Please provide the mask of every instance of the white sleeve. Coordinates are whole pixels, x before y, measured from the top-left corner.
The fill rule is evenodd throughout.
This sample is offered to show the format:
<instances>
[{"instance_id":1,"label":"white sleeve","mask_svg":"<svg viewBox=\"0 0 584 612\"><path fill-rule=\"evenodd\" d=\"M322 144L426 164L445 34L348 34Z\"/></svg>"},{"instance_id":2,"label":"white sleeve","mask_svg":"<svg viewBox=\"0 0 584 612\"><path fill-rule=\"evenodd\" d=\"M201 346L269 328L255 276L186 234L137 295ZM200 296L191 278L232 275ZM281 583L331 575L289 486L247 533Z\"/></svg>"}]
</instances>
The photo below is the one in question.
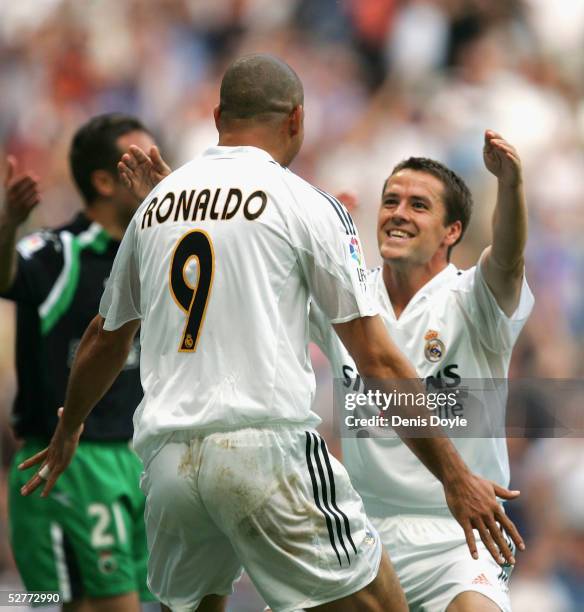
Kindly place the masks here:
<instances>
[{"instance_id":1,"label":"white sleeve","mask_svg":"<svg viewBox=\"0 0 584 612\"><path fill-rule=\"evenodd\" d=\"M310 341L317 345L328 358L330 351L330 337L333 333L330 321L316 303L312 302L310 306L309 317L309 337Z\"/></svg>"},{"instance_id":2,"label":"white sleeve","mask_svg":"<svg viewBox=\"0 0 584 612\"><path fill-rule=\"evenodd\" d=\"M340 202L328 194L314 190L304 190L305 199L291 215L288 223L289 236L312 296L331 323L342 323L360 317L377 315L378 311L370 297L367 285L366 265L356 228L348 212Z\"/></svg>"},{"instance_id":3,"label":"white sleeve","mask_svg":"<svg viewBox=\"0 0 584 612\"><path fill-rule=\"evenodd\" d=\"M134 217L128 227L119 248L99 306L99 313L105 320L104 329L108 331L116 330L129 321L141 318L140 303L140 280L136 239L136 226Z\"/></svg>"},{"instance_id":4,"label":"white sleeve","mask_svg":"<svg viewBox=\"0 0 584 612\"><path fill-rule=\"evenodd\" d=\"M482 343L489 349L495 352L512 349L534 306L534 297L529 287L524 273L521 287L519 303L515 311L511 316L507 316L500 307L495 297L487 284L482 271L482 258L477 266L463 273L465 277L461 285L462 304L470 319L476 327Z\"/></svg>"}]
</instances>

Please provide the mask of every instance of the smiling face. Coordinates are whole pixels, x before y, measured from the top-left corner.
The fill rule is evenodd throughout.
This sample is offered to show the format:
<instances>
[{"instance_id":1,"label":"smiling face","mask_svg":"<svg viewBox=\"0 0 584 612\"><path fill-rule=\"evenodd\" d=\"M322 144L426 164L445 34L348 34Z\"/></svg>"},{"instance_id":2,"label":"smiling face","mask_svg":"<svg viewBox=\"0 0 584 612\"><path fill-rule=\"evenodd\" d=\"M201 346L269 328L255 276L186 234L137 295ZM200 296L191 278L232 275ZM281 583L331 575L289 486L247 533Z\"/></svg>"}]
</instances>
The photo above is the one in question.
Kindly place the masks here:
<instances>
[{"instance_id":1,"label":"smiling face","mask_svg":"<svg viewBox=\"0 0 584 612\"><path fill-rule=\"evenodd\" d=\"M444 198L444 186L441 180L428 172L404 169L390 176L385 186L378 218L378 242L381 256L385 262L426 265L434 258L448 260L448 248L457 242L462 230L462 225L459 220L446 225L447 213Z\"/></svg>"}]
</instances>

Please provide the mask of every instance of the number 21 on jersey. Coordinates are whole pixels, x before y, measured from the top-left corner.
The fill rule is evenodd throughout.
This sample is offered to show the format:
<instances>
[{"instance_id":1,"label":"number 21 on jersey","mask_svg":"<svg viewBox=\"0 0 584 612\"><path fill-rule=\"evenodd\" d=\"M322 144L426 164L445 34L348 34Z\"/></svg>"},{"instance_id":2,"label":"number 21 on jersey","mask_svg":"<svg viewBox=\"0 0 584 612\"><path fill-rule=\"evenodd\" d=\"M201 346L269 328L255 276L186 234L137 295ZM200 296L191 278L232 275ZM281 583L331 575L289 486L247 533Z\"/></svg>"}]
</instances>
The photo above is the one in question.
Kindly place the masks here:
<instances>
[{"instance_id":1,"label":"number 21 on jersey","mask_svg":"<svg viewBox=\"0 0 584 612\"><path fill-rule=\"evenodd\" d=\"M190 231L181 237L175 246L171 260L169 275L169 289L176 304L186 315L186 321L182 334L178 350L180 352L195 352L196 350L207 307L214 274L214 251L210 236L202 230L197 229ZM197 259L197 279L194 287L189 281L186 275L188 266L192 259Z\"/></svg>"}]
</instances>

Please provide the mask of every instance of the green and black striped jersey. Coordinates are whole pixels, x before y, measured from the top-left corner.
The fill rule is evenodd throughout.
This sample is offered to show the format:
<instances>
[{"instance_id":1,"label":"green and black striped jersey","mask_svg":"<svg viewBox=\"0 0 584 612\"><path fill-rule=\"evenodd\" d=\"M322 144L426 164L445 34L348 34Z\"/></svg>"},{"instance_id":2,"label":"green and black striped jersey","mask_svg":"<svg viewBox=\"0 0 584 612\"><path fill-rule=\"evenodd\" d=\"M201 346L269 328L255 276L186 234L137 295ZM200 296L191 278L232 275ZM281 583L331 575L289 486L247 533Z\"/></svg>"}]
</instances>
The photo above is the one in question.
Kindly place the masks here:
<instances>
[{"instance_id":1,"label":"green and black striped jersey","mask_svg":"<svg viewBox=\"0 0 584 612\"><path fill-rule=\"evenodd\" d=\"M67 381L75 352L86 327L97 313L100 299L119 245L105 231L100 225L93 223L83 214L79 214L70 224L53 230L43 230L21 240L18 244L18 268L15 280L11 287L2 297L15 301L17 305L16 355L18 390L13 412L13 425L17 437L50 437L56 425L58 407L63 405ZM94 440L115 440L130 439L133 433L132 422L133 412L143 396L139 375L139 341L136 337L125 368L110 390L98 404L86 421L83 438Z\"/></svg>"}]
</instances>

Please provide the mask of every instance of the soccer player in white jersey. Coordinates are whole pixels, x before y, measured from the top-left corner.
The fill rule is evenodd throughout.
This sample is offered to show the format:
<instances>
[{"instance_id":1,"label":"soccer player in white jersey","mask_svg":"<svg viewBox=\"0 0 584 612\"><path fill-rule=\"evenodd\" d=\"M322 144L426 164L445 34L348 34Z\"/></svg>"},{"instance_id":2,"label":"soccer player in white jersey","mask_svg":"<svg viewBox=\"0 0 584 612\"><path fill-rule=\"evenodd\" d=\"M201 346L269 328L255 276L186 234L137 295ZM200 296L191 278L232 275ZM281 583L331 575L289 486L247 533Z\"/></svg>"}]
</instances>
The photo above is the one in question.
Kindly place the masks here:
<instances>
[{"instance_id":1,"label":"soccer player in white jersey","mask_svg":"<svg viewBox=\"0 0 584 612\"><path fill-rule=\"evenodd\" d=\"M411 158L397 165L384 184L378 219L378 240L383 266L369 272L369 284L390 335L416 369L421 378L452 391L467 379L506 379L513 346L532 308L533 298L524 277L524 250L527 233L527 215L523 192L520 159L515 149L496 132L485 132L484 162L488 170L498 178L498 197L493 219L493 240L472 269L461 271L449 262L451 250L462 238L471 216L472 196L462 180L442 164L425 158ZM398 438L355 439L342 439L344 463L371 519L390 554L411 610L421 612L475 612L497 610L509 611L508 582L511 565L500 567L481 545L479 560L473 560L466 549L464 532L450 515L440 483L422 466ZM470 438L458 437L453 441L471 470L507 488L510 476L505 438ZM313 337L330 357L334 376L352 387L357 380L357 368L322 316L315 309L311 315ZM503 414L506 397L488 394L491 404L485 408L498 415ZM446 417L463 416L463 406L455 406Z\"/></svg>"},{"instance_id":2,"label":"soccer player in white jersey","mask_svg":"<svg viewBox=\"0 0 584 612\"><path fill-rule=\"evenodd\" d=\"M338 202L285 169L301 147L303 132L302 84L290 67L272 56L252 55L233 62L224 76L215 117L220 143L162 180L138 210L125 234L97 315L82 340L72 370L64 412L50 446L22 465L42 464L39 471L22 490L28 495L46 480L42 495L48 494L75 450L82 421L119 371L132 338L141 324L141 374L145 397L135 415L135 447L144 463L143 487L147 495L146 521L150 552L148 584L161 601L174 611L221 610L243 566L274 612L311 608L324 611L405 611L407 607L398 581L343 467L328 454L325 443L313 429L320 419L310 410L315 384L308 351L309 298L313 296L367 378L415 378L415 371L395 347L371 303L362 266L352 255L360 247L352 219ZM474 524L485 514L493 518L499 510L492 484L470 473L447 437L407 442L444 485L451 510L464 525Z\"/></svg>"}]
</instances>

